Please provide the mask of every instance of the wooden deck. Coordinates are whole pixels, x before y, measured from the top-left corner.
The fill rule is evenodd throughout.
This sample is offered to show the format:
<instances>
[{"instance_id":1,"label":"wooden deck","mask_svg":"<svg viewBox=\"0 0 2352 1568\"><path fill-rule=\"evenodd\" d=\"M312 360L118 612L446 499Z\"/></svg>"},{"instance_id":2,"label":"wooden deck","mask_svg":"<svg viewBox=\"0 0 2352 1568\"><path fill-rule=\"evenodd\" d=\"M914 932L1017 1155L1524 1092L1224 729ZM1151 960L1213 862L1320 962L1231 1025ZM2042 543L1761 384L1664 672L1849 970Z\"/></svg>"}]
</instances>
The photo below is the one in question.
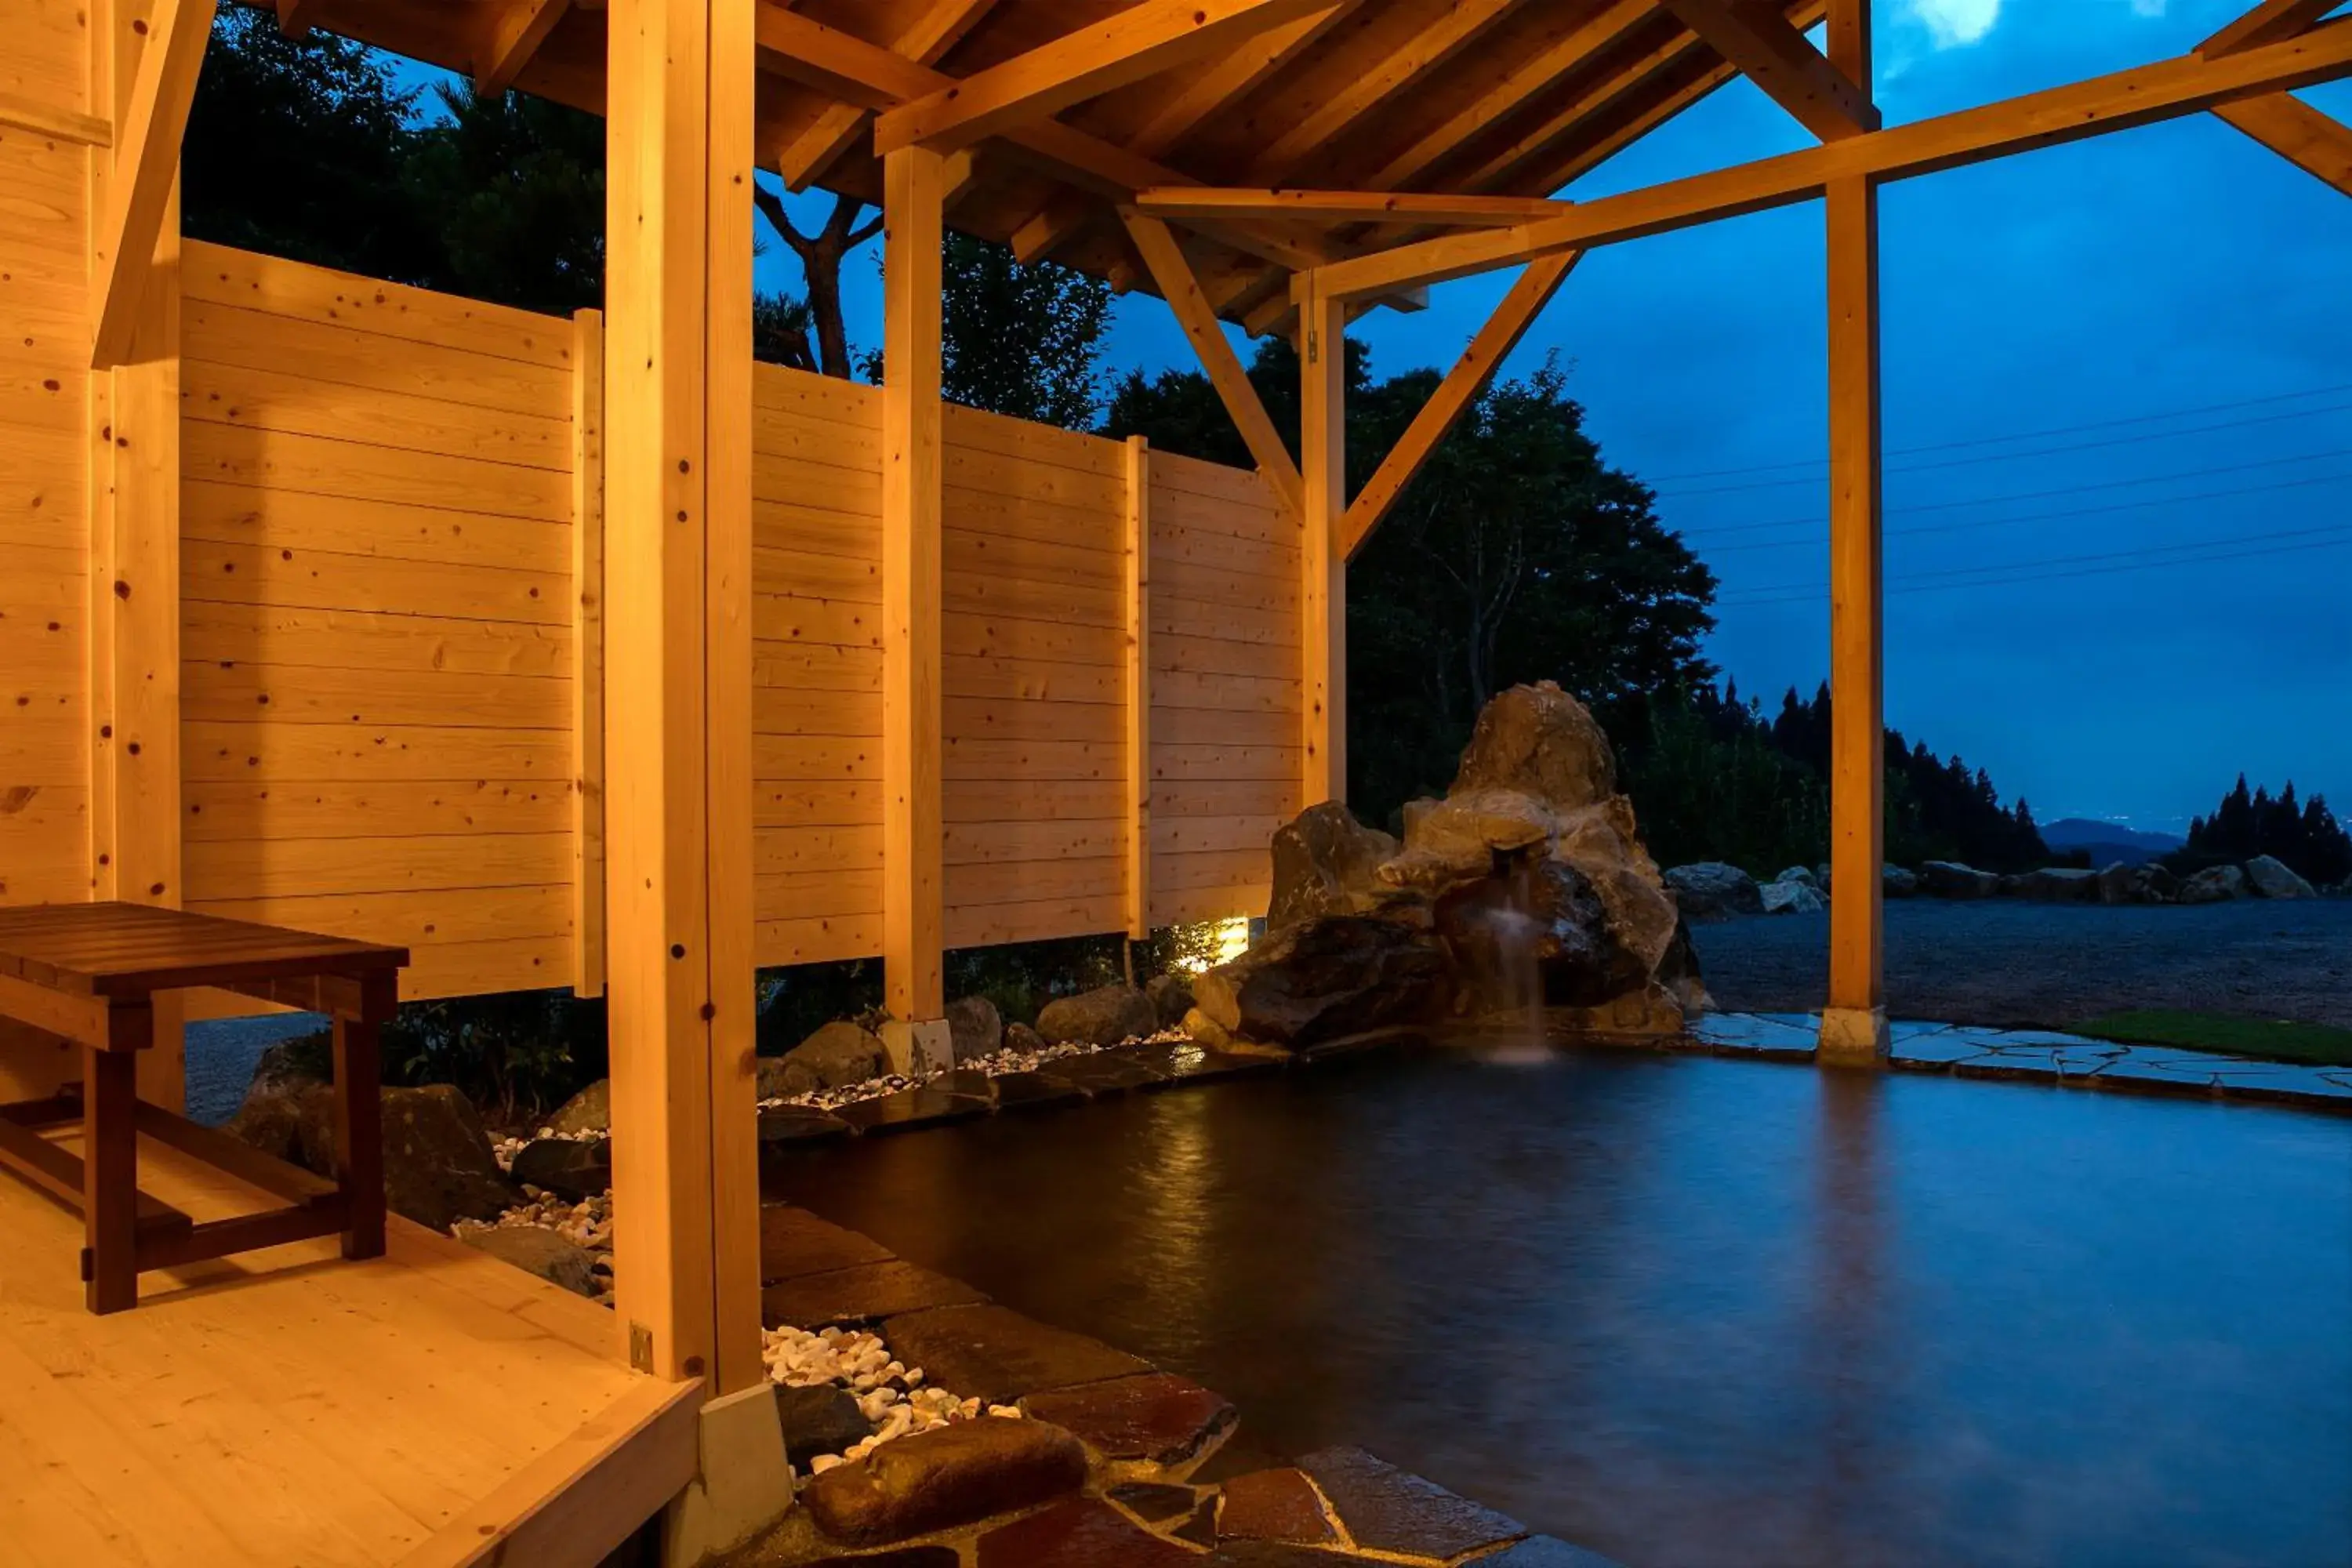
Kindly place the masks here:
<instances>
[{"instance_id":1,"label":"wooden deck","mask_svg":"<svg viewBox=\"0 0 2352 1568\"><path fill-rule=\"evenodd\" d=\"M77 1269L80 1220L21 1182L0 1178L0 1542L8 1563L94 1568L115 1564L454 1564L489 1560L553 1565L593 1562L691 1478L701 1384L656 1383L619 1363L612 1313L462 1245L395 1217L384 1258L346 1263L331 1237L142 1277L139 1308L103 1318L85 1312ZM142 1138L142 1184L201 1220L267 1205L268 1197Z\"/></svg>"}]
</instances>

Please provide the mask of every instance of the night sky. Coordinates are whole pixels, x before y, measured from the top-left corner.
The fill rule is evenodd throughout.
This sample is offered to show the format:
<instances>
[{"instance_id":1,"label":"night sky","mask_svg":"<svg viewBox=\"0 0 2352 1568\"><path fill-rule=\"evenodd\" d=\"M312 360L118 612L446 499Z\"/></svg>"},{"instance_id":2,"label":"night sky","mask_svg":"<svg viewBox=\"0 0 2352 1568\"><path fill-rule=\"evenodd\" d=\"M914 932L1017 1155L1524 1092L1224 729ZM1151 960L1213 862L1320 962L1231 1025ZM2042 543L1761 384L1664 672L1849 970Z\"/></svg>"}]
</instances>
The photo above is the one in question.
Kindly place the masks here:
<instances>
[{"instance_id":1,"label":"night sky","mask_svg":"<svg viewBox=\"0 0 2352 1568\"><path fill-rule=\"evenodd\" d=\"M2026 795L2042 819L2094 815L2171 829L2214 803L2237 775L2352 797L2352 202L2208 115L1888 186L1881 198L1890 723L1989 769L2006 795ZM1603 249L1583 260L1505 371L1519 373L1558 352L1607 458L1657 488L1660 510L1721 578L1719 626L1706 652L1769 708L1791 682L1808 691L1827 673L1825 321L1821 205L1810 204ZM1896 124L2186 52L2242 8L2237 0L1894 0L1881 7L1876 98ZM1755 89L1737 82L1562 194L1586 199L1811 144L1806 133ZM1377 313L1360 324L1378 374L1451 361L1513 273L1444 285L1420 315ZM1121 301L1108 354L1117 371L1192 363L1162 304L1137 296ZM852 334L870 343L880 332L872 262L850 263ZM2352 83L2306 93L2322 110L2352 120ZM781 246L761 262L763 288L798 284Z\"/></svg>"}]
</instances>

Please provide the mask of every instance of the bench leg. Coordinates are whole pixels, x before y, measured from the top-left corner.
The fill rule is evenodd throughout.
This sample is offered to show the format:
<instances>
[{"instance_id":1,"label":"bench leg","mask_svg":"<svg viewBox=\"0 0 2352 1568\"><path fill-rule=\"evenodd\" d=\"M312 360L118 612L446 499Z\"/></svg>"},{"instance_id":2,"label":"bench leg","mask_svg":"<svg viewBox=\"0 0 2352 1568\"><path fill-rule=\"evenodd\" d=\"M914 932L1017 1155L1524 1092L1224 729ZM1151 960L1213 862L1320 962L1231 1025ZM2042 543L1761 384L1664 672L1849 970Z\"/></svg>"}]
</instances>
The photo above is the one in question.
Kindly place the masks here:
<instances>
[{"instance_id":1,"label":"bench leg","mask_svg":"<svg viewBox=\"0 0 2352 1568\"><path fill-rule=\"evenodd\" d=\"M131 1309L137 1303L136 1057L132 1052L85 1047L83 1168L86 1247L86 1305L92 1313L106 1314Z\"/></svg>"},{"instance_id":2,"label":"bench leg","mask_svg":"<svg viewBox=\"0 0 2352 1568\"><path fill-rule=\"evenodd\" d=\"M333 1027L338 1182L346 1207L346 1226L341 1237L343 1256L354 1259L380 1257L385 1250L385 1199L382 1163L382 1104L380 1088L380 1025L375 1016L362 1020L337 1016Z\"/></svg>"}]
</instances>

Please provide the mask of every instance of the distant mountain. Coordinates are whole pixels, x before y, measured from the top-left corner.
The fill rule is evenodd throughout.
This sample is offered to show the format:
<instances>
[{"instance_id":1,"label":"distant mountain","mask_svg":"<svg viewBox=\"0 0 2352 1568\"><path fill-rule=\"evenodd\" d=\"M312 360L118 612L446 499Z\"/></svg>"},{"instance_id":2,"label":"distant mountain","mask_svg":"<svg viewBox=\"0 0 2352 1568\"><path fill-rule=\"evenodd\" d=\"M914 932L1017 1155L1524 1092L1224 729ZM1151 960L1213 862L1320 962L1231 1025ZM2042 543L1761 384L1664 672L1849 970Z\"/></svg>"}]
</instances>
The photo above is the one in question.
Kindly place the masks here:
<instances>
[{"instance_id":1,"label":"distant mountain","mask_svg":"<svg viewBox=\"0 0 2352 1568\"><path fill-rule=\"evenodd\" d=\"M2116 823L2090 819L2070 818L2041 825L2042 837L2052 850L2062 853L2078 849L2087 851L2093 867L2101 867L2118 862L2132 865L2147 863L2184 847L2186 840L2181 835L2135 830Z\"/></svg>"}]
</instances>

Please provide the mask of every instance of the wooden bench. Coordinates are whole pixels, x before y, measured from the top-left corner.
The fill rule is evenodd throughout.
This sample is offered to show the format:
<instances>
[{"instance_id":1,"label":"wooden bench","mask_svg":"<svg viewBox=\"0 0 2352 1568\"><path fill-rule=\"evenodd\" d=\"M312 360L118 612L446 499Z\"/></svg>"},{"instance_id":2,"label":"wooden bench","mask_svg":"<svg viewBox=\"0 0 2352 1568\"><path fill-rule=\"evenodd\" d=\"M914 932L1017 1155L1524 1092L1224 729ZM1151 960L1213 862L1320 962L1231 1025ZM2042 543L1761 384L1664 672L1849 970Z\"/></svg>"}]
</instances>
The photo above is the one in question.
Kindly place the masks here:
<instances>
[{"instance_id":1,"label":"wooden bench","mask_svg":"<svg viewBox=\"0 0 2352 1568\"><path fill-rule=\"evenodd\" d=\"M97 902L0 909L0 1014L80 1044L85 1063L82 1083L49 1099L0 1106L0 1163L83 1214L86 1241L80 1262L89 1311L107 1314L136 1305L139 1273L339 1232L346 1258L379 1257L385 1247L378 1032L397 1005L397 973L409 961L406 950L142 905ZM208 985L332 1016L337 1178L332 1183L136 1096L134 1053L153 1044L152 994ZM202 1223L138 1190L136 1137L144 1133L280 1198L289 1206ZM78 1121L83 1130L80 1158L42 1135L40 1131Z\"/></svg>"}]
</instances>

